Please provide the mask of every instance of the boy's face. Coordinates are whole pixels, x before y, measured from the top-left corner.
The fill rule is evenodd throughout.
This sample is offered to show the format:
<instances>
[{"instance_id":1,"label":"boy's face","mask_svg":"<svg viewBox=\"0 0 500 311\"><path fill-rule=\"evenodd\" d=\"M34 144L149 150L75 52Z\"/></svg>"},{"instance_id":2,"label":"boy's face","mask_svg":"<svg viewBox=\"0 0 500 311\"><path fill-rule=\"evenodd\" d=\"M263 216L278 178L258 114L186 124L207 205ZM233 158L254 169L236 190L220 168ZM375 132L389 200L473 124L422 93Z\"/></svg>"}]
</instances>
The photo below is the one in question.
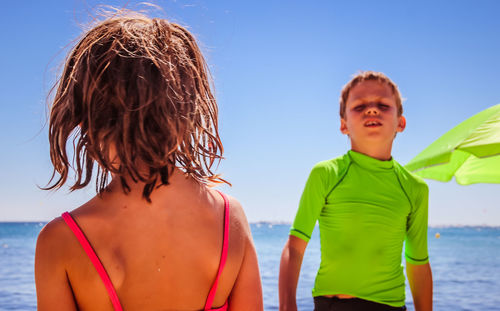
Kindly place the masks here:
<instances>
[{"instance_id":1,"label":"boy's face","mask_svg":"<svg viewBox=\"0 0 500 311\"><path fill-rule=\"evenodd\" d=\"M392 142L397 132L402 132L407 122L403 116L398 116L398 111L394 95L388 84L376 81L369 80L358 84L350 90L346 104L345 118L341 118L341 132L349 136L353 145L365 147L369 144L388 144L389 148L392 147Z\"/></svg>"}]
</instances>

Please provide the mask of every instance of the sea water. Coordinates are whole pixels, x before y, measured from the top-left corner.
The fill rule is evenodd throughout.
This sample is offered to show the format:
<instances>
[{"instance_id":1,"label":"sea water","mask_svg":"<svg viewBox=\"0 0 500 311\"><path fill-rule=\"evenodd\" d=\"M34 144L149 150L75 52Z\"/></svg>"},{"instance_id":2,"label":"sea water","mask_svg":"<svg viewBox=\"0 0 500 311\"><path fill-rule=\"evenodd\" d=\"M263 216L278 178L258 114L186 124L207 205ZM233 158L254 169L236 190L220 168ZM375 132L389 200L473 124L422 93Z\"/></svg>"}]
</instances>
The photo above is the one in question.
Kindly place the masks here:
<instances>
[{"instance_id":1,"label":"sea water","mask_svg":"<svg viewBox=\"0 0 500 311\"><path fill-rule=\"evenodd\" d=\"M434 281L434 311L451 310L455 311L466 310L500 310L500 227L448 227L448 228L429 228L429 252ZM33 272L33 266L36 238L44 223L0 223L0 310L36 310L36 299ZM263 288L265 310L278 310L278 285L279 265L282 248L288 236L289 225L261 223L251 225L252 232L258 255ZM319 237L316 229L306 250L297 291L298 310L313 310L313 302L311 291L320 260ZM410 292L407 285L407 308L414 311ZM438 232L440 237L436 238Z\"/></svg>"}]
</instances>

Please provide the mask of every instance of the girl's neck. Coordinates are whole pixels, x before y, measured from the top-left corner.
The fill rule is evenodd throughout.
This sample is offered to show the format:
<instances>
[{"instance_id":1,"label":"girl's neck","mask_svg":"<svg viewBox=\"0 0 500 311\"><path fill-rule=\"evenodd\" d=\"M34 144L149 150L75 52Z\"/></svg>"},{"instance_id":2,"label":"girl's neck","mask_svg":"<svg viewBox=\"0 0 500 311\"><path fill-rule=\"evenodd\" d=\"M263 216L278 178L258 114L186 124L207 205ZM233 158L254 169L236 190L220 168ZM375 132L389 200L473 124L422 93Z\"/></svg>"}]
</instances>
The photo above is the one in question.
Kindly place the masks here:
<instances>
[{"instance_id":1,"label":"girl's neck","mask_svg":"<svg viewBox=\"0 0 500 311\"><path fill-rule=\"evenodd\" d=\"M124 178L130 190L125 192L122 187L122 183L119 176L113 176L112 180L104 191L102 197L105 198L107 197L126 196L127 200L143 200L147 202L143 197L143 193L146 183L140 181L136 182L130 177L126 176ZM157 183L150 196L152 200L160 195L174 191L182 191L182 188L192 186L194 181L178 168L174 168L168 176L168 185L160 185L158 179Z\"/></svg>"}]
</instances>

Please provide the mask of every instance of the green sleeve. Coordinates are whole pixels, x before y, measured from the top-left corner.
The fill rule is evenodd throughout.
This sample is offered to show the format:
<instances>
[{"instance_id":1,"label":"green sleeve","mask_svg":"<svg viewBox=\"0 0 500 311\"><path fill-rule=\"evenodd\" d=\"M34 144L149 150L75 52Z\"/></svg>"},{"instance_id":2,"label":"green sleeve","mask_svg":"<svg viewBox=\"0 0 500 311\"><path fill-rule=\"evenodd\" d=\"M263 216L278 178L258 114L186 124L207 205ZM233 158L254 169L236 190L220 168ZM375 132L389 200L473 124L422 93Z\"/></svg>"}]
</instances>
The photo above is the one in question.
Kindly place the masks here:
<instances>
[{"instance_id":1,"label":"green sleeve","mask_svg":"<svg viewBox=\"0 0 500 311\"><path fill-rule=\"evenodd\" d=\"M325 177L326 169L320 162L312 170L307 181L299 203L299 207L289 234L295 236L307 242L309 241L317 220L325 203L325 199L326 193L325 189L327 181Z\"/></svg>"},{"instance_id":2,"label":"green sleeve","mask_svg":"<svg viewBox=\"0 0 500 311\"><path fill-rule=\"evenodd\" d=\"M422 182L418 195L414 201L414 205L412 211L409 216L407 222L407 228L405 246L405 257L407 262L416 265L424 264L428 262L427 235L428 221L428 188L426 184Z\"/></svg>"}]
</instances>

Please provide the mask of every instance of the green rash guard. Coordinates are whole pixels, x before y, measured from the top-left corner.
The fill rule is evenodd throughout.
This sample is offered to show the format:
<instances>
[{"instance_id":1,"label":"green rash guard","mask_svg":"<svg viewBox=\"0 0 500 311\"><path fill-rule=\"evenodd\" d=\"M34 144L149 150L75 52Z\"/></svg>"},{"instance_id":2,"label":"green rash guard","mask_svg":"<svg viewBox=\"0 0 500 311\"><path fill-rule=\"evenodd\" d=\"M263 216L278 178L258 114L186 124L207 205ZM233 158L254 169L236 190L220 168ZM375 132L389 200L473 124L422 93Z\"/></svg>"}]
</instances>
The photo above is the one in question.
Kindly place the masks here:
<instances>
[{"instance_id":1,"label":"green rash guard","mask_svg":"<svg viewBox=\"0 0 500 311\"><path fill-rule=\"evenodd\" d=\"M315 165L307 181L290 234L308 242L317 221L319 221L321 252L321 261L312 292L314 296L345 294L397 307L403 306L405 302L405 279L401 262L402 256L403 242L405 242L405 255L407 262L418 265L428 263L427 240L428 189L423 181L406 170L394 160L381 161L350 150L346 155L335 159L321 162Z\"/></svg>"}]
</instances>

